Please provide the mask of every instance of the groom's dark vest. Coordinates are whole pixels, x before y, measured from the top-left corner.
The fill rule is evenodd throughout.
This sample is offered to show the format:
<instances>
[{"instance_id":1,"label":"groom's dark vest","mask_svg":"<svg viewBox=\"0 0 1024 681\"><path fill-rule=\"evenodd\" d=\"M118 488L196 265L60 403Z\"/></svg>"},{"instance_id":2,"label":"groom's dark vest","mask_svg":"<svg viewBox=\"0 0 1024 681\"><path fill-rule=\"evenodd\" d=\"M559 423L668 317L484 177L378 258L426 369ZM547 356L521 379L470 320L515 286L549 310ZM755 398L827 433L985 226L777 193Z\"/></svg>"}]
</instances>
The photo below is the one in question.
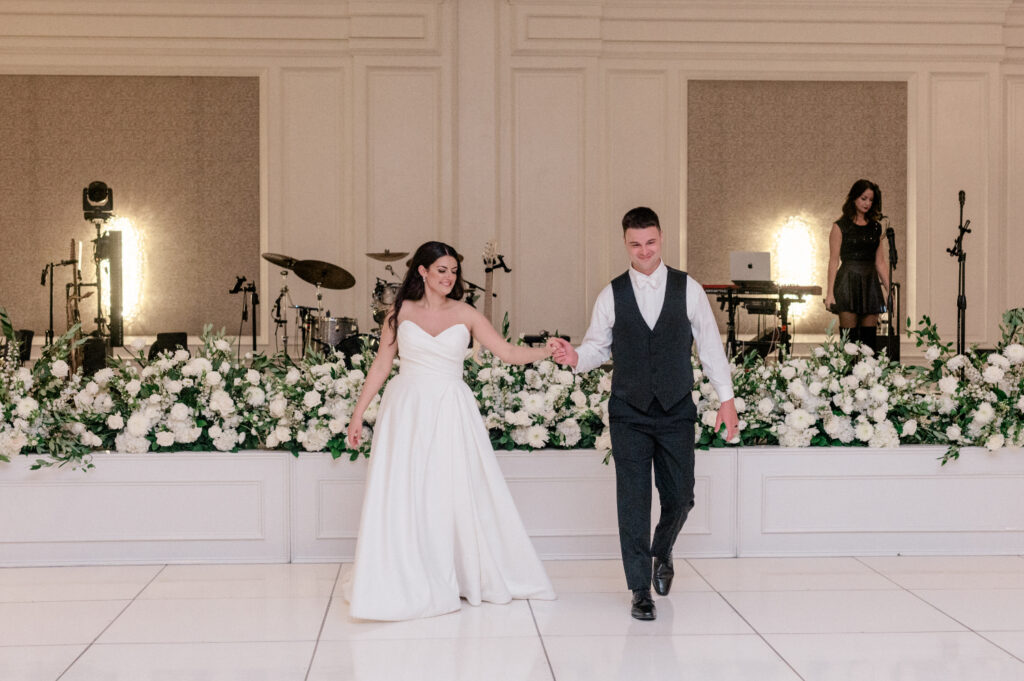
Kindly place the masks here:
<instances>
[{"instance_id":1,"label":"groom's dark vest","mask_svg":"<svg viewBox=\"0 0 1024 681\"><path fill-rule=\"evenodd\" d=\"M611 281L614 296L615 320L613 325L611 350L613 359L612 394L639 410L647 411L655 398L665 411L676 405L690 394L694 382L691 361L693 337L686 306L687 273L668 267L664 304L654 328L649 329L639 309L628 271Z\"/></svg>"}]
</instances>

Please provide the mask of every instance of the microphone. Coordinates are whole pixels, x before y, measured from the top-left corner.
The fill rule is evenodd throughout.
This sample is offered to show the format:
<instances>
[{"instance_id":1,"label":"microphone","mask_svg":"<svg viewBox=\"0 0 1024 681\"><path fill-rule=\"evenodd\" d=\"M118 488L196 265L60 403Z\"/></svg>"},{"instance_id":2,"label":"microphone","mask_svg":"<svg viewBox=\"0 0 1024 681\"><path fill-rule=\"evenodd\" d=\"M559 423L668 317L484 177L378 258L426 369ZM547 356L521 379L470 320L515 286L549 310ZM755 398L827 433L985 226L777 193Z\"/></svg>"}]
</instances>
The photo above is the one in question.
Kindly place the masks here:
<instances>
[{"instance_id":1,"label":"microphone","mask_svg":"<svg viewBox=\"0 0 1024 681\"><path fill-rule=\"evenodd\" d=\"M889 245L889 260L894 270L896 268L898 261L898 256L895 243L895 235L893 227L888 227L885 232L886 237Z\"/></svg>"},{"instance_id":2,"label":"microphone","mask_svg":"<svg viewBox=\"0 0 1024 681\"><path fill-rule=\"evenodd\" d=\"M965 191L960 189L959 194L959 203L962 209L963 205L964 207L965 199Z\"/></svg>"},{"instance_id":3,"label":"microphone","mask_svg":"<svg viewBox=\"0 0 1024 681\"><path fill-rule=\"evenodd\" d=\"M43 267L41 278L41 286L45 286L46 282L48 265Z\"/></svg>"},{"instance_id":4,"label":"microphone","mask_svg":"<svg viewBox=\"0 0 1024 681\"><path fill-rule=\"evenodd\" d=\"M244 282L248 280L244 276L236 277L236 282L232 290L229 291L229 294L235 294L241 291Z\"/></svg>"},{"instance_id":5,"label":"microphone","mask_svg":"<svg viewBox=\"0 0 1024 681\"><path fill-rule=\"evenodd\" d=\"M969 218L964 224L963 227L963 231L969 233L972 231L969 228L970 222Z\"/></svg>"}]
</instances>

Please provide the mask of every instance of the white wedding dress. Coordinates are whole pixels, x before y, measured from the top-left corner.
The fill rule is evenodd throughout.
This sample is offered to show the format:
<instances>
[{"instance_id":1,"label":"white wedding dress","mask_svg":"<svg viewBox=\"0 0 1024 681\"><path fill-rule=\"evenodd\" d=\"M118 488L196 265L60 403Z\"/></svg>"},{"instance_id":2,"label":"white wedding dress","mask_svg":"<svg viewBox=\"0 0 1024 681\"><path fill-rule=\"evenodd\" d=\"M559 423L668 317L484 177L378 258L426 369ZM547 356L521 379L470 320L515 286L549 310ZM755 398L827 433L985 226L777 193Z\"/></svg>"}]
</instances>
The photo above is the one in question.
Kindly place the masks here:
<instances>
[{"instance_id":1,"label":"white wedding dress","mask_svg":"<svg viewBox=\"0 0 1024 681\"><path fill-rule=\"evenodd\" d=\"M460 609L460 597L477 606L483 601L506 603L515 598L554 599L555 594L519 516L498 465L474 396L463 380L463 365L470 334L465 324L455 324L433 337L411 320L402 320L397 329L401 371L385 388L374 432L354 567L343 589L355 619L401 620L439 615Z\"/></svg>"}]
</instances>

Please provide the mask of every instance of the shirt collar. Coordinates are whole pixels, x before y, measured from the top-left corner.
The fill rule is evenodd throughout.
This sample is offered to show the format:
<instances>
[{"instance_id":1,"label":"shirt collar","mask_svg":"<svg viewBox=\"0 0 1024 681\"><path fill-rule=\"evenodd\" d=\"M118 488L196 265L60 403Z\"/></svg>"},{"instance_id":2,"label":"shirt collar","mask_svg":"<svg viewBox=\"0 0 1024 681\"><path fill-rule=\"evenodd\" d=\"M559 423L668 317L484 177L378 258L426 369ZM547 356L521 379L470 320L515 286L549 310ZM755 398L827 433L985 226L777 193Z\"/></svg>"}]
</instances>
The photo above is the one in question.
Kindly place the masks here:
<instances>
[{"instance_id":1,"label":"shirt collar","mask_svg":"<svg viewBox=\"0 0 1024 681\"><path fill-rule=\"evenodd\" d=\"M657 289L663 286L667 278L667 267L662 260L656 269L649 275L644 275L631 266L629 270L629 275L634 288L638 288L649 287L653 289Z\"/></svg>"}]
</instances>

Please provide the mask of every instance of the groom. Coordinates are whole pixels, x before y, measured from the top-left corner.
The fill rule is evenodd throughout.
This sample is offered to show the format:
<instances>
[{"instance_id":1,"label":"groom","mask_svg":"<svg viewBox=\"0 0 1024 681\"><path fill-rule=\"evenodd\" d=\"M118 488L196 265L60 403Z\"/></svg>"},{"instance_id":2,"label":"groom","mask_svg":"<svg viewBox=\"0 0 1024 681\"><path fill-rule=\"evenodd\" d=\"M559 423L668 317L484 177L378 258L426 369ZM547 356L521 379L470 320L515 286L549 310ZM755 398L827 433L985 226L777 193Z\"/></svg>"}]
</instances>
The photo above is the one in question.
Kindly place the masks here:
<instances>
[{"instance_id":1,"label":"groom","mask_svg":"<svg viewBox=\"0 0 1024 681\"><path fill-rule=\"evenodd\" d=\"M694 449L696 410L690 393L694 382L690 349L695 341L701 363L721 401L715 430L725 423L727 441L738 433L738 417L734 403L730 368L708 298L702 287L684 272L667 267L661 260L662 234L658 217L651 208L639 207L628 211L622 220L624 242L632 266L602 290L596 300L589 329L578 349L560 338L552 358L580 373L594 369L613 356L612 392L608 405L612 451L615 463L617 507L621 552L628 586L632 593L631 615L638 620L655 620L657 612L650 593L651 582L659 595L668 595L673 577L672 548L694 502ZM660 518L651 541L651 466L661 505Z\"/></svg>"}]
</instances>

